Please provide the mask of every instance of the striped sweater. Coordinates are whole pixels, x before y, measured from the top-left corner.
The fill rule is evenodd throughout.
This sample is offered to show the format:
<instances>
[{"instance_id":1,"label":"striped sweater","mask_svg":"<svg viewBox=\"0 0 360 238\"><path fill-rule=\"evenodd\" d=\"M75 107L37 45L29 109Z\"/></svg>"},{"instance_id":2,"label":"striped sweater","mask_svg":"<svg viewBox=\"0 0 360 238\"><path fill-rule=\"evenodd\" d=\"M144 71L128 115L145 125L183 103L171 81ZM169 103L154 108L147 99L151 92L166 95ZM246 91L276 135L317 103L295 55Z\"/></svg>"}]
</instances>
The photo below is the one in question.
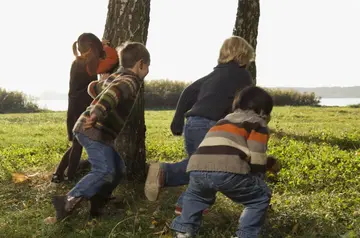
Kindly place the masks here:
<instances>
[{"instance_id":1,"label":"striped sweater","mask_svg":"<svg viewBox=\"0 0 360 238\"><path fill-rule=\"evenodd\" d=\"M77 121L73 130L75 132L81 133L87 136L91 139L97 141L113 146L114 141L119 133L121 131L133 105L142 83L142 80L140 79L132 72L122 68L105 80L91 82L88 87L88 93L93 99L89 107L82 114ZM97 121L93 127L88 129L84 129L84 124L87 118L93 113L96 115Z\"/></svg>"},{"instance_id":2,"label":"striped sweater","mask_svg":"<svg viewBox=\"0 0 360 238\"><path fill-rule=\"evenodd\" d=\"M253 111L247 111L237 110L223 118L213 127L209 131L195 153L191 157L188 164L187 171L209 171L226 172L239 174L258 173L264 174L266 171L267 157L266 153L269 136L269 131L265 120Z\"/></svg>"}]
</instances>

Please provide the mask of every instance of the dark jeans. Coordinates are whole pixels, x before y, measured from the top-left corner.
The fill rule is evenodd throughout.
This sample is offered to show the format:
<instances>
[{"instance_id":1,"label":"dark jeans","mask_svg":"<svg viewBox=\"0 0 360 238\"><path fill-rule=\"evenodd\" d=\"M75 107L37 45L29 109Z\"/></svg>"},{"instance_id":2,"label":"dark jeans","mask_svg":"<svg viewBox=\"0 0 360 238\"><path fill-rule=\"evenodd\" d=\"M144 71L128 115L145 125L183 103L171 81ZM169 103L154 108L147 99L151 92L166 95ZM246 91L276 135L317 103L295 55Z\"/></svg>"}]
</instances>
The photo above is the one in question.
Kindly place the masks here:
<instances>
[{"instance_id":1,"label":"dark jeans","mask_svg":"<svg viewBox=\"0 0 360 238\"><path fill-rule=\"evenodd\" d=\"M165 187L187 185L189 182L189 175L186 170L190 156L194 153L204 138L209 129L214 126L217 122L201 117L189 117L186 122L184 127L185 147L186 151L189 157L177 163L165 163L161 164L164 174L165 179L164 184ZM183 194L179 198L177 203L180 207L182 203Z\"/></svg>"},{"instance_id":2,"label":"dark jeans","mask_svg":"<svg viewBox=\"0 0 360 238\"><path fill-rule=\"evenodd\" d=\"M73 138L72 145L65 153L62 158L55 172L55 174L60 175L58 176L63 176L66 169L67 168L68 168L67 173L67 177L71 180L73 179L78 168L80 161L83 147L80 144L76 138Z\"/></svg>"},{"instance_id":3,"label":"dark jeans","mask_svg":"<svg viewBox=\"0 0 360 238\"><path fill-rule=\"evenodd\" d=\"M109 197L114 189L116 188L124 174L126 169L124 161L120 157L118 153L111 147L102 143L92 140L88 137L78 132L75 136L83 147L84 147L88 155L88 159L91 165L91 171L78 182L75 186L69 193L70 196L75 197L84 197L89 199L96 194L103 196L105 198Z\"/></svg>"},{"instance_id":4,"label":"dark jeans","mask_svg":"<svg viewBox=\"0 0 360 238\"><path fill-rule=\"evenodd\" d=\"M236 203L243 204L245 207L240 217L240 223L237 232L237 237L246 238L253 238L258 237L265 218L267 209L271 198L271 192L264 181L260 178L256 176L218 172L201 172L195 171L190 173L190 180L189 185L184 195L182 214L174 219L171 228L176 231L183 233L188 233L194 236L198 231L200 227L202 218L202 212L214 204L217 191L222 193Z\"/></svg>"}]
</instances>

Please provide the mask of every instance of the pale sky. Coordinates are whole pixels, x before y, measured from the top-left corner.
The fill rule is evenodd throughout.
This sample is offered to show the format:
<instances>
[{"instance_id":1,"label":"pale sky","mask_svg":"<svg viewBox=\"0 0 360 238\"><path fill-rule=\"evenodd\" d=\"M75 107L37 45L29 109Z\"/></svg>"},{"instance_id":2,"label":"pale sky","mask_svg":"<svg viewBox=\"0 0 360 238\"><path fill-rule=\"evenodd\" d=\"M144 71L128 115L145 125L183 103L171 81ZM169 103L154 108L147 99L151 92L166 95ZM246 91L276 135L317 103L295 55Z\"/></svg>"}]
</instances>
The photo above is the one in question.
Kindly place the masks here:
<instances>
[{"instance_id":1,"label":"pale sky","mask_svg":"<svg viewBox=\"0 0 360 238\"><path fill-rule=\"evenodd\" d=\"M297 87L336 86L349 86L360 85L359 57L360 53L360 0L262 0L257 52L258 82L259 86L286 86ZM19 90L32 95L38 95L45 91L54 91L67 94L70 66L73 58L71 45L82 32L91 32L102 38L107 10L107 0L16 0L0 0L0 29L2 34L0 39L1 65L0 86L10 90ZM152 62L148 79L165 79L193 81L209 73L216 64L219 49L224 39L231 36L236 16L237 0L151 0L150 22L147 46L151 54Z\"/></svg>"}]
</instances>

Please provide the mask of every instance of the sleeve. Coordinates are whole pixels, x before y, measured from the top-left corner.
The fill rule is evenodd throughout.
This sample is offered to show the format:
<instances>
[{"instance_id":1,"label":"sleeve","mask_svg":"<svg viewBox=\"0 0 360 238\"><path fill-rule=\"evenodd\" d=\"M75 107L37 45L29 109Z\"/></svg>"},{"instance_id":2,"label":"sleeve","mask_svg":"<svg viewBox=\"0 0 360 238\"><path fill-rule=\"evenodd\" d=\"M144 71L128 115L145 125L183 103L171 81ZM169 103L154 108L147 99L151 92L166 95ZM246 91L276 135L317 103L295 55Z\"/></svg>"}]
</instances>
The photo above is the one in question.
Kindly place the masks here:
<instances>
[{"instance_id":1,"label":"sleeve","mask_svg":"<svg viewBox=\"0 0 360 238\"><path fill-rule=\"evenodd\" d=\"M181 135L183 130L185 113L189 110L190 110L197 100L198 95L201 87L203 83L207 80L207 76L196 81L184 89L179 98L174 116L170 127L173 134L176 135Z\"/></svg>"},{"instance_id":2,"label":"sleeve","mask_svg":"<svg viewBox=\"0 0 360 238\"><path fill-rule=\"evenodd\" d=\"M105 45L104 44L104 49L106 56L106 58L104 59L100 59L99 64L97 69L97 73L100 74L108 72L110 70L119 62L118 57L116 50L109 46Z\"/></svg>"},{"instance_id":3,"label":"sleeve","mask_svg":"<svg viewBox=\"0 0 360 238\"><path fill-rule=\"evenodd\" d=\"M97 81L93 81L88 85L88 89L87 90L89 95L94 99L101 93L102 89L103 81L101 81L95 80Z\"/></svg>"},{"instance_id":4,"label":"sleeve","mask_svg":"<svg viewBox=\"0 0 360 238\"><path fill-rule=\"evenodd\" d=\"M268 128L260 125L255 126L257 127L253 127L251 131L247 140L248 147L250 151L250 164L251 172L254 173L261 173L265 174L267 166L267 153L266 155L268 141L269 139L269 132Z\"/></svg>"},{"instance_id":5,"label":"sleeve","mask_svg":"<svg viewBox=\"0 0 360 238\"><path fill-rule=\"evenodd\" d=\"M94 106L90 112L90 114L95 114L98 121L103 121L108 115L111 110L115 109L120 102L129 98L136 94L137 90L140 90L136 84L133 80L129 79L124 79L124 78L120 80L115 79L108 87L106 87L99 97L95 99L93 104Z\"/></svg>"}]
</instances>

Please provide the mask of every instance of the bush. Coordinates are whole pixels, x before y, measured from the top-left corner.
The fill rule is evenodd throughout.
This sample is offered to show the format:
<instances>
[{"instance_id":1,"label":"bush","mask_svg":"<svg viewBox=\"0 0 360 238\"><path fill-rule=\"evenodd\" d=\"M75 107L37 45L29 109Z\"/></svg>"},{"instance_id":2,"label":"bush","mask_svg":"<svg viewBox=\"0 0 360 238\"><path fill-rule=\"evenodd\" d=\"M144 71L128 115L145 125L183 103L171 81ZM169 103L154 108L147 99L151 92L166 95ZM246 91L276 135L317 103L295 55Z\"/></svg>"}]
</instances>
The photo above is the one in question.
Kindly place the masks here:
<instances>
[{"instance_id":1,"label":"bush","mask_svg":"<svg viewBox=\"0 0 360 238\"><path fill-rule=\"evenodd\" d=\"M352 104L354 105L349 105L350 108L360 108L360 104Z\"/></svg>"},{"instance_id":2,"label":"bush","mask_svg":"<svg viewBox=\"0 0 360 238\"><path fill-rule=\"evenodd\" d=\"M182 91L189 85L189 83L167 80L154 80L150 81L146 81L145 86L145 109L174 109L180 96ZM320 98L313 93L302 93L292 90L266 89L272 95L274 99L275 105L279 106L283 106L287 105L292 106L319 106Z\"/></svg>"},{"instance_id":3,"label":"bush","mask_svg":"<svg viewBox=\"0 0 360 238\"><path fill-rule=\"evenodd\" d=\"M22 92L12 91L6 91L5 89L1 88L0 89L0 113L24 113L39 112L40 110L37 104L33 102L33 100Z\"/></svg>"},{"instance_id":4,"label":"bush","mask_svg":"<svg viewBox=\"0 0 360 238\"><path fill-rule=\"evenodd\" d=\"M285 105L294 106L318 106L320 102L320 98L316 97L315 93L301 93L297 91L293 90L287 90L271 89L267 89L267 90L272 96L274 100L274 104L278 106L287 106Z\"/></svg>"},{"instance_id":5,"label":"bush","mask_svg":"<svg viewBox=\"0 0 360 238\"><path fill-rule=\"evenodd\" d=\"M163 80L154 80L150 81L145 81L145 91L144 95L145 101L145 109L172 109L176 108L177 102L182 92L189 84L189 83L179 81Z\"/></svg>"}]
</instances>

